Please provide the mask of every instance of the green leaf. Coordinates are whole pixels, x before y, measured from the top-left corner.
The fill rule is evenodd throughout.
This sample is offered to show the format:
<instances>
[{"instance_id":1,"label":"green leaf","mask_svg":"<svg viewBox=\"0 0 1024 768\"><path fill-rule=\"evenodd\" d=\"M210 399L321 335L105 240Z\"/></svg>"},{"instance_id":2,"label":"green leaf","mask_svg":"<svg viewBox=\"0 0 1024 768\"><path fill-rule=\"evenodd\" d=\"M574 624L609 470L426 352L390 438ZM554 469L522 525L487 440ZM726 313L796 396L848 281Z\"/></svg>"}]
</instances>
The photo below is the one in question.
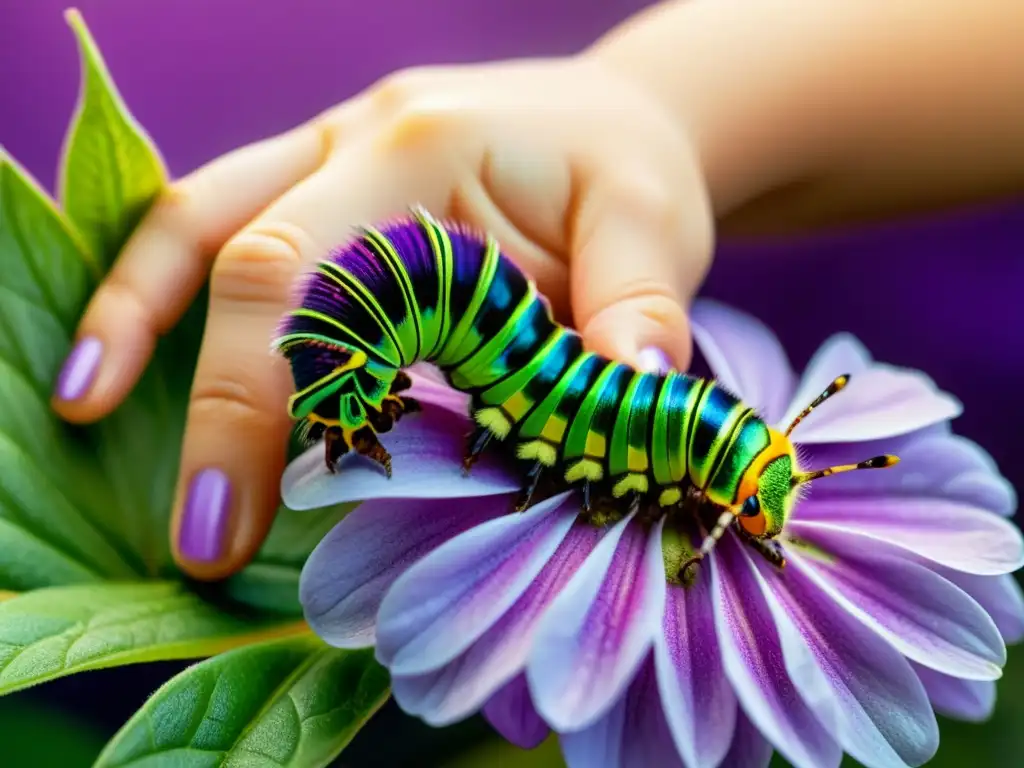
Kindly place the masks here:
<instances>
[{"instance_id":1,"label":"green leaf","mask_svg":"<svg viewBox=\"0 0 1024 768\"><path fill-rule=\"evenodd\" d=\"M0 403L0 467L0 519L25 530L23 540L37 539L63 556L82 565L84 569L63 569L66 576L87 571L124 579L136 573L122 544L115 537L97 528L93 517L76 500L77 491L97 482L89 473L96 470L95 460L82 432L60 423L48 403L52 383L69 348L74 325L95 281L95 274L77 240L40 188L7 154L0 152ZM49 579L27 584L24 577L35 565L27 562L35 553L16 549L0 558L0 589L40 586L52 583Z\"/></svg>"},{"instance_id":2,"label":"green leaf","mask_svg":"<svg viewBox=\"0 0 1024 768\"><path fill-rule=\"evenodd\" d=\"M345 504L309 511L293 511L281 505L267 539L253 563L220 586L225 597L259 609L285 615L302 616L302 609L298 599L298 587L301 570L308 556L324 536L354 508L356 504Z\"/></svg>"},{"instance_id":3,"label":"green leaf","mask_svg":"<svg viewBox=\"0 0 1024 768\"><path fill-rule=\"evenodd\" d=\"M63 208L101 264L107 267L166 183L167 172L154 144L126 107L79 12L72 8L64 14L79 43L82 79L78 104L66 142L59 180L59 196Z\"/></svg>"},{"instance_id":4,"label":"green leaf","mask_svg":"<svg viewBox=\"0 0 1024 768\"><path fill-rule=\"evenodd\" d=\"M62 177L69 207L82 232L75 231L33 180L4 153L0 158L0 359L0 464L11 469L0 476L0 517L23 529L22 540L36 540L79 567L56 568L54 577L42 578L44 569L27 566L28 550L0 558L0 588L20 589L91 580L84 572L115 580L175 575L167 536L189 389L205 314L205 299L201 295L179 326L159 343L155 357L131 395L111 416L88 428L73 428L61 422L49 408L50 393L84 306L137 218L123 207L137 198L145 208L164 182L163 174L146 171L161 163L120 99L78 14L68 16L83 48L83 102L68 138ZM129 196L108 200L84 217L84 190L107 196L109 186L97 185L90 172ZM103 250L90 251L83 242L95 247L101 237ZM90 148L112 147L118 151L92 152Z\"/></svg>"},{"instance_id":5,"label":"green leaf","mask_svg":"<svg viewBox=\"0 0 1024 768\"><path fill-rule=\"evenodd\" d=\"M276 634L309 631L299 623L288 624L228 613L206 602L178 582L149 582L130 584L110 583L39 589L0 603L0 695L82 671L156 660L199 658Z\"/></svg>"},{"instance_id":6,"label":"green leaf","mask_svg":"<svg viewBox=\"0 0 1024 768\"><path fill-rule=\"evenodd\" d=\"M15 589L31 589L35 587L93 582L101 579L98 574L50 544L7 520L0 518L0 570L5 586Z\"/></svg>"},{"instance_id":7,"label":"green leaf","mask_svg":"<svg viewBox=\"0 0 1024 768\"><path fill-rule=\"evenodd\" d=\"M215 768L315 768L329 764L388 698L388 673L374 661L371 650L346 651L328 647L314 637L308 636L244 647L193 666L165 684L119 732L100 756L94 768Z\"/></svg>"}]
</instances>

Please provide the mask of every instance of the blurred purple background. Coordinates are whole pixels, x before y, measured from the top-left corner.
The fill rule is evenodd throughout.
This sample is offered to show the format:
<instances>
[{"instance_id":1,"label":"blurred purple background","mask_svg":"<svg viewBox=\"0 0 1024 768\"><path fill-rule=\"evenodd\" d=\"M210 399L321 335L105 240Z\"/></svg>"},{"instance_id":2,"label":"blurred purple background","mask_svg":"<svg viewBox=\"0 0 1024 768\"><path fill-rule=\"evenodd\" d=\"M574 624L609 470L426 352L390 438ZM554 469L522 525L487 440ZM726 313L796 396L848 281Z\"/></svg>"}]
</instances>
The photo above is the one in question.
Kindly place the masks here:
<instances>
[{"instance_id":1,"label":"blurred purple background","mask_svg":"<svg viewBox=\"0 0 1024 768\"><path fill-rule=\"evenodd\" d=\"M82 0L78 3L129 105L158 142L176 176L235 146L288 128L364 88L389 71L411 65L573 52L647 3L636 0L500 0L375 0ZM1024 467L1017 450L1024 440L1024 205L1013 204L796 242L722 246L705 293L749 309L777 330L799 366L830 333L846 329L860 336L878 358L923 369L965 402L966 411L956 427L988 448L1019 490L1024 488ZM78 76L75 44L61 14L69 0L2 0L0 31L0 142L47 186L52 186L59 147L75 98Z\"/></svg>"}]
</instances>

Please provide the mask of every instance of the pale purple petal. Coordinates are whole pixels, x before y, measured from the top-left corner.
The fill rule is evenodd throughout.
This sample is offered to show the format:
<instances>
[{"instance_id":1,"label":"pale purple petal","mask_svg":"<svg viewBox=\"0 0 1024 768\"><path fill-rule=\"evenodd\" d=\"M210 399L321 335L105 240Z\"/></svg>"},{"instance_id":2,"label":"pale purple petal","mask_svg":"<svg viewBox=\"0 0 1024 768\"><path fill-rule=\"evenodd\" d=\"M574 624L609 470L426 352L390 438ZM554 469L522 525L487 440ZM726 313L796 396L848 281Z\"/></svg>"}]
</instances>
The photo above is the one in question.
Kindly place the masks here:
<instances>
[{"instance_id":1,"label":"pale purple petal","mask_svg":"<svg viewBox=\"0 0 1024 768\"><path fill-rule=\"evenodd\" d=\"M937 572L966 592L992 617L1005 643L1014 644L1024 641L1024 593L1014 575L984 576L968 574L939 566L931 565Z\"/></svg>"},{"instance_id":2,"label":"pale purple petal","mask_svg":"<svg viewBox=\"0 0 1024 768\"><path fill-rule=\"evenodd\" d=\"M716 302L704 299L696 301L691 311L691 322L694 339L715 376L722 385L757 410L769 424L780 418L789 404L796 383L796 379L784 350L775 334L760 321L750 315Z\"/></svg>"},{"instance_id":3,"label":"pale purple petal","mask_svg":"<svg viewBox=\"0 0 1024 768\"><path fill-rule=\"evenodd\" d=\"M360 505L332 529L310 555L302 571L299 591L306 618L313 630L328 644L343 648L370 647L376 642L377 612L385 593L402 572L420 557L462 532L504 513L513 503L512 498L488 496L455 504L433 500L373 501Z\"/></svg>"},{"instance_id":4,"label":"pale purple petal","mask_svg":"<svg viewBox=\"0 0 1024 768\"><path fill-rule=\"evenodd\" d=\"M799 413L827 388L829 384L840 375L847 374L856 377L868 368L872 362L871 355L859 340L847 333L838 333L826 340L810 360L782 417L776 423L783 427L788 426Z\"/></svg>"},{"instance_id":5,"label":"pale purple petal","mask_svg":"<svg viewBox=\"0 0 1024 768\"><path fill-rule=\"evenodd\" d=\"M470 396L453 388L447 382L443 373L437 367L420 363L406 370L412 382L412 388L400 394L417 400L424 408L441 408L468 419L471 403Z\"/></svg>"},{"instance_id":6,"label":"pale purple petal","mask_svg":"<svg viewBox=\"0 0 1024 768\"><path fill-rule=\"evenodd\" d=\"M835 603L821 588L821 583L799 555L791 554L785 574L755 554L752 561L759 574L762 591L771 606L777 626L785 623L784 614L807 643L819 668L824 672L831 690L831 707L838 716L833 733L846 752L869 768L921 765L934 755L938 747L938 726L923 686L907 660L897 651Z\"/></svg>"},{"instance_id":7,"label":"pale purple petal","mask_svg":"<svg viewBox=\"0 0 1024 768\"><path fill-rule=\"evenodd\" d=\"M418 716L431 725L440 727L462 720L477 711L487 699L512 678L520 674L525 666L537 626L545 610L594 549L602 534L601 529L577 520L534 581L518 601L462 655L438 670L414 677L392 676L393 695L404 711Z\"/></svg>"},{"instance_id":8,"label":"pale purple petal","mask_svg":"<svg viewBox=\"0 0 1024 768\"><path fill-rule=\"evenodd\" d=\"M551 730L537 713L532 703L525 677L521 675L513 679L492 697L483 708L483 715L501 736L514 745L524 749L533 749L543 742Z\"/></svg>"},{"instance_id":9,"label":"pale purple petal","mask_svg":"<svg viewBox=\"0 0 1024 768\"><path fill-rule=\"evenodd\" d=\"M806 538L826 552L828 557L801 556L801 562L816 575L827 595L910 659L941 672L960 677L982 680L999 679L1006 660L1006 648L995 623L979 604L964 591L929 568L902 555L901 550L883 542L870 540L847 531L816 535L813 531ZM806 532L794 522L792 527L799 536Z\"/></svg>"},{"instance_id":10,"label":"pale purple petal","mask_svg":"<svg viewBox=\"0 0 1024 768\"><path fill-rule=\"evenodd\" d=\"M733 535L725 535L709 561L714 601L716 630L722 652L725 671L746 714L762 733L788 761L798 768L826 768L840 765L843 751L820 720L831 723L834 707L825 697L806 703L793 678L801 679L803 690L826 686L820 671L812 661L800 670L789 659L795 658L801 645L808 656L806 645L789 625L779 626L764 598L758 576Z\"/></svg>"},{"instance_id":11,"label":"pale purple petal","mask_svg":"<svg viewBox=\"0 0 1024 768\"><path fill-rule=\"evenodd\" d=\"M630 768L647 766L659 768L686 768L680 758L667 724L658 691L653 664L649 656L624 696L602 717L584 730L561 735L562 748L568 768Z\"/></svg>"},{"instance_id":12,"label":"pale purple petal","mask_svg":"<svg viewBox=\"0 0 1024 768\"><path fill-rule=\"evenodd\" d=\"M381 466L358 454L349 454L342 458L335 473L328 472L324 460L323 445L318 443L293 461L287 468L282 479L282 498L286 506L295 510L315 509L333 504L382 498L462 498L510 493L518 490L523 483L497 451L485 451L467 478L461 470L467 435L471 428L469 420L437 407L407 416L391 431L381 436L381 441L392 456L393 476L389 480Z\"/></svg>"},{"instance_id":13,"label":"pale purple petal","mask_svg":"<svg viewBox=\"0 0 1024 768\"><path fill-rule=\"evenodd\" d=\"M869 441L905 434L959 416L963 407L957 399L938 389L933 381L921 372L876 363L853 377L845 389L820 405L793 430L792 439L799 444Z\"/></svg>"},{"instance_id":14,"label":"pale purple petal","mask_svg":"<svg viewBox=\"0 0 1024 768\"><path fill-rule=\"evenodd\" d=\"M943 431L930 428L902 437L865 443L834 444L809 446L802 451L807 470L843 464L855 463L875 455L890 453L900 457L900 463L883 471L842 473L815 481L811 486L810 494L812 499L863 497L873 495L935 497L958 501L1006 516L1012 515L1017 505L1016 494L1011 484L1000 475L992 458L972 440Z\"/></svg>"},{"instance_id":15,"label":"pale purple petal","mask_svg":"<svg viewBox=\"0 0 1024 768\"><path fill-rule=\"evenodd\" d=\"M689 768L713 768L720 764L732 741L738 708L735 695L725 674L715 629L712 596L708 578L701 578L690 588L668 586L662 633L655 639L655 658L659 687L667 718L678 749Z\"/></svg>"},{"instance_id":16,"label":"pale purple petal","mask_svg":"<svg viewBox=\"0 0 1024 768\"><path fill-rule=\"evenodd\" d=\"M773 748L742 710L738 710L733 737L728 751L720 764L721 768L768 768L773 755Z\"/></svg>"},{"instance_id":17,"label":"pale purple petal","mask_svg":"<svg viewBox=\"0 0 1024 768\"><path fill-rule=\"evenodd\" d=\"M647 531L629 516L612 528L551 605L539 625L527 668L527 676L537 709L554 730L561 732L583 729L602 716L625 691L647 653L656 634L660 632L665 596L665 579L661 545L662 518Z\"/></svg>"},{"instance_id":18,"label":"pale purple petal","mask_svg":"<svg viewBox=\"0 0 1024 768\"><path fill-rule=\"evenodd\" d=\"M991 681L966 680L949 676L921 666L913 665L926 690L934 708L938 713L956 719L972 722L981 722L987 720L994 710L996 698L996 683Z\"/></svg>"},{"instance_id":19,"label":"pale purple petal","mask_svg":"<svg viewBox=\"0 0 1024 768\"><path fill-rule=\"evenodd\" d=\"M578 503L573 493L565 493L539 503L524 513L506 515L479 525L440 546L403 573L396 581L383 600L378 615L376 656L394 676L418 675L435 670L451 661L470 646L517 601L556 550L573 523L578 512Z\"/></svg>"},{"instance_id":20,"label":"pale purple petal","mask_svg":"<svg viewBox=\"0 0 1024 768\"><path fill-rule=\"evenodd\" d=\"M801 504L799 516L791 522L792 527L810 535L811 530L822 533L850 531L877 541L888 542L927 559L956 570L982 575L994 575L1014 572L1024 564L1024 540L1019 529L1009 521L983 510L960 503L939 499L892 498L878 497L868 501L845 499L811 499Z\"/></svg>"}]
</instances>

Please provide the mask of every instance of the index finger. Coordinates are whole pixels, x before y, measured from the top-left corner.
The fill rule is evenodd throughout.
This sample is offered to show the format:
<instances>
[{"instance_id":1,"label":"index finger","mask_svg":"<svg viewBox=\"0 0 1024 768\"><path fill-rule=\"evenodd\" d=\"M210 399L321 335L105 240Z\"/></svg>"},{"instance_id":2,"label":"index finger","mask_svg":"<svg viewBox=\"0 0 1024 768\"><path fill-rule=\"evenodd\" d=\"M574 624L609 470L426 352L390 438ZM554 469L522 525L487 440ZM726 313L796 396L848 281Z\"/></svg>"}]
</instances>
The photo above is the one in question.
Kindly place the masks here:
<instances>
[{"instance_id":1,"label":"index finger","mask_svg":"<svg viewBox=\"0 0 1024 768\"><path fill-rule=\"evenodd\" d=\"M234 233L280 195L323 163L324 145L322 130L312 123L281 135L244 147L215 160L175 183L159 198L131 238L91 300L76 332L77 344L65 364L53 400L53 408L67 420L79 423L95 421L111 412L132 389L152 355L158 337L171 329L190 305L208 275L214 252Z\"/></svg>"}]
</instances>

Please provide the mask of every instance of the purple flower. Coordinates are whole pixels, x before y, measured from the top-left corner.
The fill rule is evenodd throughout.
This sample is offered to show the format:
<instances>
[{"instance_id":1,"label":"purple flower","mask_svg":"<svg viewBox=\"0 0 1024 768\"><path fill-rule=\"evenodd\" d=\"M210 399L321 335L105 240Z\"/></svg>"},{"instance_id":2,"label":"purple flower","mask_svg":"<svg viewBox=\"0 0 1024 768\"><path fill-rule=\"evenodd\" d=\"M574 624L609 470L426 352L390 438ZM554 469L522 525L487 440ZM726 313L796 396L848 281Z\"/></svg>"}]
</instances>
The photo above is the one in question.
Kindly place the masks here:
<instances>
[{"instance_id":1,"label":"purple flower","mask_svg":"<svg viewBox=\"0 0 1024 768\"><path fill-rule=\"evenodd\" d=\"M767 766L774 748L798 768L837 766L845 752L867 766L921 765L939 746L935 711L971 721L990 715L1008 644L1024 638L1024 597L1010 574L1024 564L1022 535L1007 518L1017 506L1013 491L983 449L949 430L961 406L923 374L875 362L856 339L842 334L827 341L798 380L772 332L749 316L703 301L693 312L696 342L720 383L757 408L769 424L786 424L838 374L853 374L849 386L806 418L792 433L806 467L824 467L894 452L902 462L886 471L849 473L818 481L795 509L781 540L789 565L779 571L728 531L687 588L666 579L666 567L680 552L660 522L645 526L631 516L603 529L577 518L581 502L573 492L550 498L520 514L510 514L521 482L495 454L486 455L467 479L460 470L468 422L465 397L435 379L418 376L413 393L425 410L386 436L395 474L389 482L370 462L348 459L336 476L323 470L322 447L315 447L291 464L282 483L285 502L292 508L307 509L344 501L364 501L319 544L302 573L301 598L312 629L338 647L376 646L377 657L392 674L394 695L401 708L439 727L481 712L510 742L531 748L555 730L569 766Z\"/></svg>"}]
</instances>

